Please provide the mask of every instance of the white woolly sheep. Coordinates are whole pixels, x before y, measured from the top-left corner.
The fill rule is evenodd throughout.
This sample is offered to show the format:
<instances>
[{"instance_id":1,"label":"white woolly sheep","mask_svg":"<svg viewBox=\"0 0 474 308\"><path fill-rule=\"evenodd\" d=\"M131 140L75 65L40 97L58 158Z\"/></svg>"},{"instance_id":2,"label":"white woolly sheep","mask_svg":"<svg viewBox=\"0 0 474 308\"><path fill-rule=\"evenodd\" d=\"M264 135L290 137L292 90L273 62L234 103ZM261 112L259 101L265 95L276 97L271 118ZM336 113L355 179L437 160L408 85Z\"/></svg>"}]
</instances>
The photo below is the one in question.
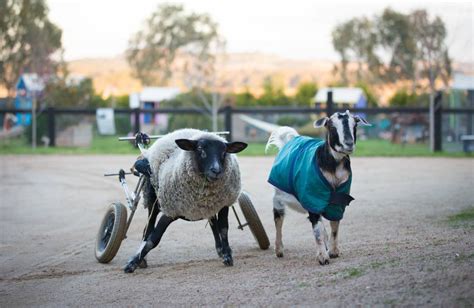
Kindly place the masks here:
<instances>
[{"instance_id":1,"label":"white woolly sheep","mask_svg":"<svg viewBox=\"0 0 474 308\"><path fill-rule=\"evenodd\" d=\"M127 264L124 270L128 273L133 272L151 249L157 246L164 232L170 223L179 218L192 221L205 219L209 219L216 243L216 249L219 256L223 258L225 265L233 265L232 252L227 241L228 225L228 208L237 200L241 191L240 172L238 162L234 154L242 151L247 145L241 142L233 142L229 143L224 139L214 134L194 129L182 129L166 135L155 142L143 155L148 160L151 170L151 175L147 184L148 188L144 190L145 203L150 213L149 222L144 234L144 239L138 251ZM155 228L154 223L159 212L163 212Z\"/></svg>"}]
</instances>

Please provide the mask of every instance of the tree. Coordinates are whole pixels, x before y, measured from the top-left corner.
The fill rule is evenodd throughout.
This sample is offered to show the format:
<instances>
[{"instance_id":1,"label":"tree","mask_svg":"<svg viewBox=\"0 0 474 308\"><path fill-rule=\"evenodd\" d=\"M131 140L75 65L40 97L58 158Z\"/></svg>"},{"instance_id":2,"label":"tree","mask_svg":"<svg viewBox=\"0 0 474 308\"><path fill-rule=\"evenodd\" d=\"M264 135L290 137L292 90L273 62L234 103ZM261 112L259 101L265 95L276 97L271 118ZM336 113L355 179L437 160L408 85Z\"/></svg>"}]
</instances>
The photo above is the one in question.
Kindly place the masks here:
<instances>
[{"instance_id":1,"label":"tree","mask_svg":"<svg viewBox=\"0 0 474 308\"><path fill-rule=\"evenodd\" d=\"M306 83L301 83L298 87L295 97L296 104L300 105L301 106L307 106L305 107L312 105L315 96L318 89L316 84L312 82L304 82Z\"/></svg>"},{"instance_id":2,"label":"tree","mask_svg":"<svg viewBox=\"0 0 474 308\"><path fill-rule=\"evenodd\" d=\"M62 30L48 20L48 8L44 0L0 0L0 82L7 90L10 96L13 96L14 87L20 75L24 72L34 72L44 76L55 74L58 64L52 57L54 53L60 50L62 46L61 42Z\"/></svg>"},{"instance_id":3,"label":"tree","mask_svg":"<svg viewBox=\"0 0 474 308\"><path fill-rule=\"evenodd\" d=\"M362 78L363 68L363 64L366 63L372 72L378 72L380 61L375 52L378 42L376 31L372 21L365 17L360 18L354 18L346 22L339 24L332 33L332 40L334 49L341 55L341 70L342 84L348 85L347 66L351 60L355 60L358 64L357 75L358 79Z\"/></svg>"},{"instance_id":4,"label":"tree","mask_svg":"<svg viewBox=\"0 0 474 308\"><path fill-rule=\"evenodd\" d=\"M351 37L353 33L353 21L351 20L347 22L343 23L336 26L332 33L332 41L334 49L339 53L341 60L341 78L344 85L348 85L347 67L349 60L349 53L351 46Z\"/></svg>"},{"instance_id":5,"label":"tree","mask_svg":"<svg viewBox=\"0 0 474 308\"><path fill-rule=\"evenodd\" d=\"M276 83L271 76L267 76L264 80L263 85L263 94L258 98L258 102L262 105L266 106L279 105L288 105L290 102L289 98L285 94L282 86Z\"/></svg>"},{"instance_id":6,"label":"tree","mask_svg":"<svg viewBox=\"0 0 474 308\"><path fill-rule=\"evenodd\" d=\"M416 58L417 54L415 37L412 24L409 15L400 13L388 8L383 11L381 16L377 17L377 24L379 41L384 50L389 54L389 64L385 69L384 76L386 81L395 81L401 79L413 79L413 92L416 87Z\"/></svg>"},{"instance_id":7,"label":"tree","mask_svg":"<svg viewBox=\"0 0 474 308\"><path fill-rule=\"evenodd\" d=\"M187 13L182 5L164 4L158 7L157 11L152 14L150 18L146 20L145 28L137 33L130 39L128 48L126 53L127 59L132 68L134 74L143 84L148 85L154 84L165 85L169 81L173 74L173 65L177 65L175 62L177 55L182 56L185 61L184 66L186 66L186 59L193 58L205 62L213 61L213 54L210 53L211 46L217 41L219 37L216 24L208 14Z\"/></svg>"}]
</instances>

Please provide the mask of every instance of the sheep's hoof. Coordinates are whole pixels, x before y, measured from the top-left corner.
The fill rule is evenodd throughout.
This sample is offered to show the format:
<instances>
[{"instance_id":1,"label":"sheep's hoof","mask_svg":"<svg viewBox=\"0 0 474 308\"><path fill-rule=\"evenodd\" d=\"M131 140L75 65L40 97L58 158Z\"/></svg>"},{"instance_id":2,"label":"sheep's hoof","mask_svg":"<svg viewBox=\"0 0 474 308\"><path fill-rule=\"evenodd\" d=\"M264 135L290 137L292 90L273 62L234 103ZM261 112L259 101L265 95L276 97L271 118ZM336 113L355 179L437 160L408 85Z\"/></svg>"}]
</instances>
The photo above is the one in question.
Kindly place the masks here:
<instances>
[{"instance_id":1,"label":"sheep's hoof","mask_svg":"<svg viewBox=\"0 0 474 308\"><path fill-rule=\"evenodd\" d=\"M124 272L127 273L133 273L139 265L137 257L134 257L128 262L124 269Z\"/></svg>"},{"instance_id":2,"label":"sheep's hoof","mask_svg":"<svg viewBox=\"0 0 474 308\"><path fill-rule=\"evenodd\" d=\"M147 261L148 260L144 259L138 264L138 267L143 268L147 268L148 266Z\"/></svg>"},{"instance_id":3,"label":"sheep's hoof","mask_svg":"<svg viewBox=\"0 0 474 308\"><path fill-rule=\"evenodd\" d=\"M279 258L282 258L284 256L283 252L279 251L281 252L276 252L276 256Z\"/></svg>"},{"instance_id":4,"label":"sheep's hoof","mask_svg":"<svg viewBox=\"0 0 474 308\"><path fill-rule=\"evenodd\" d=\"M233 266L233 261L232 256L225 256L224 255L223 260L224 265L229 266Z\"/></svg>"},{"instance_id":5,"label":"sheep's hoof","mask_svg":"<svg viewBox=\"0 0 474 308\"><path fill-rule=\"evenodd\" d=\"M329 252L329 257L332 258L338 258L339 257L339 253L333 252Z\"/></svg>"}]
</instances>

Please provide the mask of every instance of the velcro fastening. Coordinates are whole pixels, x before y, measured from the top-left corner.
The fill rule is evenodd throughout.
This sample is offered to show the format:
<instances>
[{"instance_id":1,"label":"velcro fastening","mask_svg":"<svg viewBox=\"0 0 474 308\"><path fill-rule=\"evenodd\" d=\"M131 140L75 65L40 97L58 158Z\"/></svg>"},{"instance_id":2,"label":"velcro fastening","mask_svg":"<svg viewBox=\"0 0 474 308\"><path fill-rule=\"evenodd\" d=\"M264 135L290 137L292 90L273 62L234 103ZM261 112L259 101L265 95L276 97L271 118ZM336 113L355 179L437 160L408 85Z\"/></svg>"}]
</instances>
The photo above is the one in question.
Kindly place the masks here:
<instances>
[{"instance_id":1,"label":"velcro fastening","mask_svg":"<svg viewBox=\"0 0 474 308\"><path fill-rule=\"evenodd\" d=\"M348 194L340 192L331 192L331 195L329 203L331 204L347 206L350 202L354 200L354 198Z\"/></svg>"}]
</instances>

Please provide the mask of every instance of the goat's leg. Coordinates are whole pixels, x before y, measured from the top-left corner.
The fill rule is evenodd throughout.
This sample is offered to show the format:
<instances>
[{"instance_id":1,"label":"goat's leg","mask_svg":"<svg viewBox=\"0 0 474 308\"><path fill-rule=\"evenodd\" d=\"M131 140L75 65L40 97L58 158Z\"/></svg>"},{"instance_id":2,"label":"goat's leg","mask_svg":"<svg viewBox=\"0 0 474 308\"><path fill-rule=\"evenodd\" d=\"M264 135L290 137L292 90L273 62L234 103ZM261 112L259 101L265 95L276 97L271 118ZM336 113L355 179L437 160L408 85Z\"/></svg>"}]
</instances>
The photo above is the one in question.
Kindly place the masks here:
<instances>
[{"instance_id":1,"label":"goat's leg","mask_svg":"<svg viewBox=\"0 0 474 308\"><path fill-rule=\"evenodd\" d=\"M315 236L316 244L318 252L317 257L320 264L323 265L329 264L329 256L327 246L327 235L321 216L317 214L309 213L309 218L312 224L314 236Z\"/></svg>"},{"instance_id":2,"label":"goat's leg","mask_svg":"<svg viewBox=\"0 0 474 308\"><path fill-rule=\"evenodd\" d=\"M149 251L156 247L159 243L163 235L167 228L175 219L169 217L165 215L162 215L159 220L156 226L148 237L146 241L142 242L138 250L136 255L132 257L123 270L127 273L133 273L140 263L145 257Z\"/></svg>"},{"instance_id":3,"label":"goat's leg","mask_svg":"<svg viewBox=\"0 0 474 308\"><path fill-rule=\"evenodd\" d=\"M224 207L219 211L218 216L218 227L221 241L222 245L223 263L227 266L233 266L232 250L231 249L228 242L228 217L229 207Z\"/></svg>"},{"instance_id":4,"label":"goat's leg","mask_svg":"<svg viewBox=\"0 0 474 308\"><path fill-rule=\"evenodd\" d=\"M208 220L210 225L214 236L215 242L216 251L219 257L223 258L222 245L221 237L220 236L218 224L218 220L216 216L214 216Z\"/></svg>"},{"instance_id":5,"label":"goat's leg","mask_svg":"<svg viewBox=\"0 0 474 308\"><path fill-rule=\"evenodd\" d=\"M330 221L331 231L331 237L329 254L330 258L336 258L339 256L338 241L338 232L340 221Z\"/></svg>"},{"instance_id":6,"label":"goat's leg","mask_svg":"<svg viewBox=\"0 0 474 308\"><path fill-rule=\"evenodd\" d=\"M283 257L284 253L284 247L282 241L282 228L284 219L285 211L285 206L275 195L273 198L273 210L275 226L276 230L275 251L277 257Z\"/></svg>"}]
</instances>

